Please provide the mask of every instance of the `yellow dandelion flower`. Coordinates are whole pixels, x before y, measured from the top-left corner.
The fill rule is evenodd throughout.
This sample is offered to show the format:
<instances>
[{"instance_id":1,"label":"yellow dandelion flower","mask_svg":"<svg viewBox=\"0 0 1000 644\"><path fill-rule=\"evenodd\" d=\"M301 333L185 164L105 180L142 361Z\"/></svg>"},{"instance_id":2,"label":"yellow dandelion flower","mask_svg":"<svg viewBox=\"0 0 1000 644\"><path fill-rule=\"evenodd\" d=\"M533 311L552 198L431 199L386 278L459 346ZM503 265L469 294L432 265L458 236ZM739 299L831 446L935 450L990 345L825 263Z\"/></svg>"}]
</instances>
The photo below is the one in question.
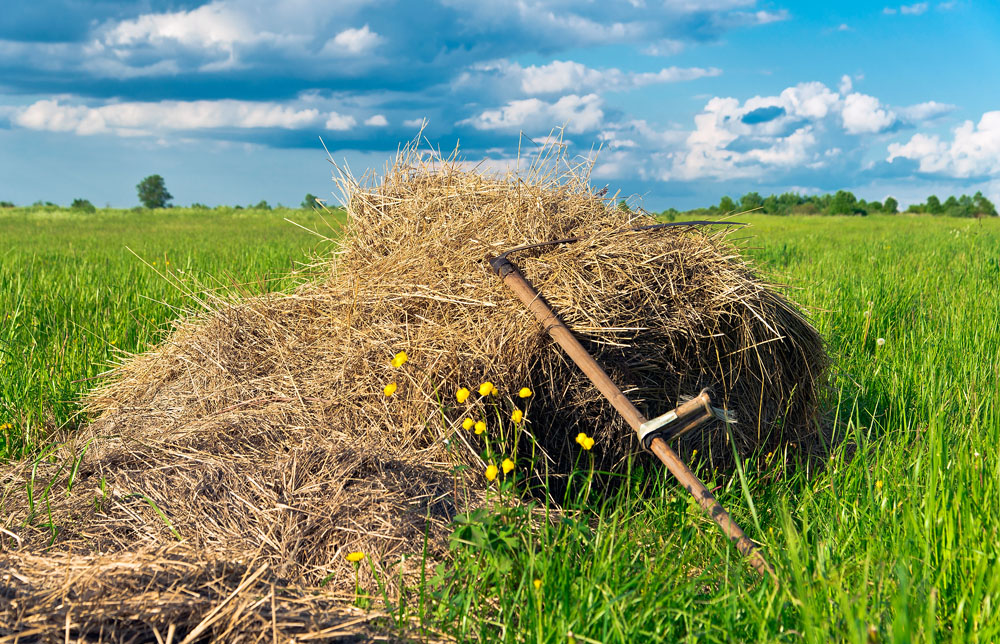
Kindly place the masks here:
<instances>
[{"instance_id":1,"label":"yellow dandelion flower","mask_svg":"<svg viewBox=\"0 0 1000 644\"><path fill-rule=\"evenodd\" d=\"M515 467L514 461L509 458L502 460L501 467L505 475L506 474L510 473Z\"/></svg>"},{"instance_id":2,"label":"yellow dandelion flower","mask_svg":"<svg viewBox=\"0 0 1000 644\"><path fill-rule=\"evenodd\" d=\"M542 580L537 578L533 580L533 585L536 590L540 589L540 588L542 584Z\"/></svg>"},{"instance_id":3,"label":"yellow dandelion flower","mask_svg":"<svg viewBox=\"0 0 1000 644\"><path fill-rule=\"evenodd\" d=\"M480 396L486 396L496 392L494 385L488 381L481 384L478 389Z\"/></svg>"},{"instance_id":4,"label":"yellow dandelion flower","mask_svg":"<svg viewBox=\"0 0 1000 644\"><path fill-rule=\"evenodd\" d=\"M401 367L409 359L405 351L399 351L393 358L390 363L392 367L397 368Z\"/></svg>"},{"instance_id":5,"label":"yellow dandelion flower","mask_svg":"<svg viewBox=\"0 0 1000 644\"><path fill-rule=\"evenodd\" d=\"M520 423L523 419L523 412L519 409L515 409L511 416L511 420L516 424Z\"/></svg>"},{"instance_id":6,"label":"yellow dandelion flower","mask_svg":"<svg viewBox=\"0 0 1000 644\"><path fill-rule=\"evenodd\" d=\"M499 471L495 465L491 463L485 470L485 477L491 482L496 479Z\"/></svg>"},{"instance_id":7,"label":"yellow dandelion flower","mask_svg":"<svg viewBox=\"0 0 1000 644\"><path fill-rule=\"evenodd\" d=\"M385 386L383 392L386 397L392 396L396 391L398 387L397 383L393 382Z\"/></svg>"},{"instance_id":8,"label":"yellow dandelion flower","mask_svg":"<svg viewBox=\"0 0 1000 644\"><path fill-rule=\"evenodd\" d=\"M351 552L347 554L345 558L350 562L355 563L359 562L364 559L365 556L363 552L355 551L356 552Z\"/></svg>"},{"instance_id":9,"label":"yellow dandelion flower","mask_svg":"<svg viewBox=\"0 0 1000 644\"><path fill-rule=\"evenodd\" d=\"M582 443L587 437L586 433L581 432L576 436L575 440L578 444L582 444Z\"/></svg>"},{"instance_id":10,"label":"yellow dandelion flower","mask_svg":"<svg viewBox=\"0 0 1000 644\"><path fill-rule=\"evenodd\" d=\"M527 398L531 396L532 396L532 392L529 388L525 387L521 389L520 389L518 393L519 397L522 398Z\"/></svg>"},{"instance_id":11,"label":"yellow dandelion flower","mask_svg":"<svg viewBox=\"0 0 1000 644\"><path fill-rule=\"evenodd\" d=\"M695 449L692 452L692 458L693 458L697 455L698 451L699 450Z\"/></svg>"},{"instance_id":12,"label":"yellow dandelion flower","mask_svg":"<svg viewBox=\"0 0 1000 644\"><path fill-rule=\"evenodd\" d=\"M594 439L588 436L582 444L583 449L588 451L591 450L595 443Z\"/></svg>"},{"instance_id":13,"label":"yellow dandelion flower","mask_svg":"<svg viewBox=\"0 0 1000 644\"><path fill-rule=\"evenodd\" d=\"M0 431L5 431L11 429L13 427L11 423L5 423L1 425L0 426Z\"/></svg>"},{"instance_id":14,"label":"yellow dandelion flower","mask_svg":"<svg viewBox=\"0 0 1000 644\"><path fill-rule=\"evenodd\" d=\"M474 426L475 430L475 434L479 435L485 432L487 428L486 423L481 420L476 422Z\"/></svg>"},{"instance_id":15,"label":"yellow dandelion flower","mask_svg":"<svg viewBox=\"0 0 1000 644\"><path fill-rule=\"evenodd\" d=\"M467 430L471 430L474 426L474 421L470 418L466 417L468 418L465 418L462 424L463 429Z\"/></svg>"},{"instance_id":16,"label":"yellow dandelion flower","mask_svg":"<svg viewBox=\"0 0 1000 644\"><path fill-rule=\"evenodd\" d=\"M456 398L459 403L465 403L471 392L467 388L463 387L456 392Z\"/></svg>"},{"instance_id":17,"label":"yellow dandelion flower","mask_svg":"<svg viewBox=\"0 0 1000 644\"><path fill-rule=\"evenodd\" d=\"M876 489L880 491L881 491L882 487L883 487L883 483L881 480L877 480L875 484Z\"/></svg>"}]
</instances>

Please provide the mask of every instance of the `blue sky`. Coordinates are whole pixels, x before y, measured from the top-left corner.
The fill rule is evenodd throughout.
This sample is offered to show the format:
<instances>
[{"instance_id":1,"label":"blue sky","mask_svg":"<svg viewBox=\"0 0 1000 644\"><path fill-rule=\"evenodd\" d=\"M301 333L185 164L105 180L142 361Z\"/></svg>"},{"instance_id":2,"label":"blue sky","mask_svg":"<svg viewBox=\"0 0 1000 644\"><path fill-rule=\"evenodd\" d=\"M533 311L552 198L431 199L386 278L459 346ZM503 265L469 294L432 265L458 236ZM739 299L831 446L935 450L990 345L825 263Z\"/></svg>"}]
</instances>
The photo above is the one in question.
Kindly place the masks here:
<instances>
[{"instance_id":1,"label":"blue sky","mask_svg":"<svg viewBox=\"0 0 1000 644\"><path fill-rule=\"evenodd\" d=\"M100 205L136 205L135 183L151 173L162 174L177 203L299 203L306 192L331 197L331 169L319 139L357 174L380 166L426 122L425 137L445 151L460 143L464 157L503 167L517 152L520 133L538 142L560 127L571 154L587 156L599 149L592 182L634 196L649 210L712 204L724 194L850 190L869 200L893 195L904 205L927 196L982 192L1000 202L1000 5L994 2L829 3L740 0L522 0L410 2L387 0L6 0L0 20L0 199L25 204L44 199L66 204L79 196Z\"/></svg>"}]
</instances>

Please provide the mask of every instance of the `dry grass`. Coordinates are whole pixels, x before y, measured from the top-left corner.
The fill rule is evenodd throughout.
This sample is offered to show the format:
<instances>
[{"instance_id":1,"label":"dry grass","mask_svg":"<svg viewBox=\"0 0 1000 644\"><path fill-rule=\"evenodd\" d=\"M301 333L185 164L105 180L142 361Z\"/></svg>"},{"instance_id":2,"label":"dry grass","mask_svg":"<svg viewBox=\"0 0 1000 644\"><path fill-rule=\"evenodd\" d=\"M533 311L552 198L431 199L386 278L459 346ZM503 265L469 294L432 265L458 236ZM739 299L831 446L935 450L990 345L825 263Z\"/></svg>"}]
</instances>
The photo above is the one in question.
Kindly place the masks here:
<instances>
[{"instance_id":1,"label":"dry grass","mask_svg":"<svg viewBox=\"0 0 1000 644\"><path fill-rule=\"evenodd\" d=\"M446 527L455 514L484 500L483 460L512 456L551 492L573 467L577 431L595 436L598 468L619 471L637 446L629 428L541 331L533 318L491 273L486 260L511 246L582 235L581 243L543 248L517 255L514 260L643 412L654 417L706 386L740 419L734 431L738 450L814 449L824 441L815 412L827 362L820 337L792 306L754 276L724 233L669 229L646 233L612 234L648 221L592 194L579 168L568 168L560 156L545 157L522 176L494 177L464 169L455 160L426 159L407 147L382 182L367 188L341 175L350 218L345 239L320 279L289 294L218 304L202 319L182 321L167 342L121 365L87 403L99 416L85 436L76 436L54 457L4 470L1 573L12 578L0 634L34 629L40 639L61 640L67 631L102 641L125 641L137 633L190 635L222 600L235 594L202 633L212 641L253 641L323 632L355 619L344 610L353 593L354 571L342 554L364 550L386 580L412 579L419 567L426 534L431 560L445 557ZM683 441L682 453L696 448L721 467L733 459L724 427L711 427ZM454 391L489 380L500 395L456 403ZM534 391L521 426L505 421L523 385ZM481 437L459 427L464 417L485 418L490 429ZM400 369L388 363L402 349L410 358ZM399 382L395 396L382 395L385 383Z\"/></svg>"}]
</instances>

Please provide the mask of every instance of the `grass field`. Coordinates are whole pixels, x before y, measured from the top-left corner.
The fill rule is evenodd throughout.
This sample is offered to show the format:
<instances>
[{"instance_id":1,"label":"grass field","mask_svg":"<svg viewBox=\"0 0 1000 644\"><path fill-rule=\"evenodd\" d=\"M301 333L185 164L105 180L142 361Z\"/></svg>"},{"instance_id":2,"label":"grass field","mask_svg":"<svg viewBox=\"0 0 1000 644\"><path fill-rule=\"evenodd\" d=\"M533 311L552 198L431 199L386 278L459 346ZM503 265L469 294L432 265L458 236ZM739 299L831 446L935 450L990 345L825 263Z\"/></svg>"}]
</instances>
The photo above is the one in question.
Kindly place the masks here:
<instances>
[{"instance_id":1,"label":"grass field","mask_svg":"<svg viewBox=\"0 0 1000 644\"><path fill-rule=\"evenodd\" d=\"M138 351L161 338L171 319L198 307L175 282L221 294L257 293L287 287L294 278L289 274L315 250L323 246L322 239L284 221L285 217L303 226L330 234L324 218L306 210L223 210L206 212L177 209L150 212L104 211L91 215L64 210L0 209L0 427L0 458L14 456L36 445L54 428L81 422L75 401L95 377L124 353ZM339 216L326 216L332 226L338 225Z\"/></svg>"},{"instance_id":2,"label":"grass field","mask_svg":"<svg viewBox=\"0 0 1000 644\"><path fill-rule=\"evenodd\" d=\"M835 370L828 412L844 440L821 470L784 470L773 456L759 454L743 463L742 474L723 478L704 471L700 474L777 567L780 585L758 581L684 492L664 478L640 494L641 471L611 499L578 499L569 518L547 527L533 526L522 507L478 513L457 526L453 562L427 572L427 582L388 607L390 617L454 637L515 642L741 641L992 642L1000 637L1000 222L884 216L863 218L754 217L744 245L766 274L788 284L829 342ZM280 213L0 214L0 423L9 424L0 452L13 457L43 442L45 429L74 421L73 400L120 350L134 351L159 338L169 320L192 303L155 273L166 265L233 293L289 286L288 272L317 239L283 221ZM309 214L297 212L291 217L306 225L323 225ZM147 266L123 248L128 245L151 265Z\"/></svg>"}]
</instances>

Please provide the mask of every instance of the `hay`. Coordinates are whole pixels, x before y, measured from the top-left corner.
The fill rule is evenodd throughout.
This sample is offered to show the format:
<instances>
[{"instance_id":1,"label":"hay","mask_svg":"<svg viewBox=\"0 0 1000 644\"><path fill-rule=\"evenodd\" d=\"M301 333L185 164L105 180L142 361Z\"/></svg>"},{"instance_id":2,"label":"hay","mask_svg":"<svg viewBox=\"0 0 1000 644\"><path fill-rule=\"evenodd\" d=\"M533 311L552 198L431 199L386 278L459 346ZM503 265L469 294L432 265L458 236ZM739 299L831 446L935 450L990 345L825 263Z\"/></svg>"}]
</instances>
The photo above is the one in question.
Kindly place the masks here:
<instances>
[{"instance_id":1,"label":"hay","mask_svg":"<svg viewBox=\"0 0 1000 644\"><path fill-rule=\"evenodd\" d=\"M511 455L537 485L547 473L551 491L576 462L574 437L580 430L594 436L597 468L620 472L637 448L632 432L542 332L533 318L491 273L485 260L512 246L583 235L583 242L528 251L513 258L643 413L654 417L707 386L738 419L733 435L740 454L793 446L809 452L824 441L816 410L827 362L820 337L794 307L756 277L723 232L667 230L621 234L617 231L649 221L593 194L577 169L555 154L518 176L492 177L451 160L427 159L408 146L380 184L366 187L341 174L349 220L340 249L319 267L325 274L291 293L222 303L202 317L183 321L162 345L121 365L87 401L97 420L62 449L58 463L20 464L4 472L1 574L12 578L6 611L0 611L0 634L35 628L40 639L62 639L67 630L112 642L176 625L178 638L197 627L222 598L241 593L203 633L210 640L243 641L321 633L352 619L328 608L353 598L354 570L342 557L347 551L364 550L386 580L413 578L426 533L432 560L445 557L447 526L456 513L484 502L484 451L492 462ZM711 426L682 440L681 452L697 449L722 468L733 459L725 427ZM494 382L500 396L473 397L459 405L453 394L461 385L474 390L483 381ZM464 417L486 418L490 428L482 437L460 428ZM35 480L33 493L50 484L44 503L25 494L25 480ZM515 426L505 419L514 406L526 409L527 422ZM134 607L122 613L122 598L141 590ZM388 363L402 349L410 358L400 369ZM526 402L514 394L526 385L535 392ZM389 398L381 390L395 380L399 390ZM258 569L251 591L238 586ZM255 603L271 588L272 602Z\"/></svg>"}]
</instances>

